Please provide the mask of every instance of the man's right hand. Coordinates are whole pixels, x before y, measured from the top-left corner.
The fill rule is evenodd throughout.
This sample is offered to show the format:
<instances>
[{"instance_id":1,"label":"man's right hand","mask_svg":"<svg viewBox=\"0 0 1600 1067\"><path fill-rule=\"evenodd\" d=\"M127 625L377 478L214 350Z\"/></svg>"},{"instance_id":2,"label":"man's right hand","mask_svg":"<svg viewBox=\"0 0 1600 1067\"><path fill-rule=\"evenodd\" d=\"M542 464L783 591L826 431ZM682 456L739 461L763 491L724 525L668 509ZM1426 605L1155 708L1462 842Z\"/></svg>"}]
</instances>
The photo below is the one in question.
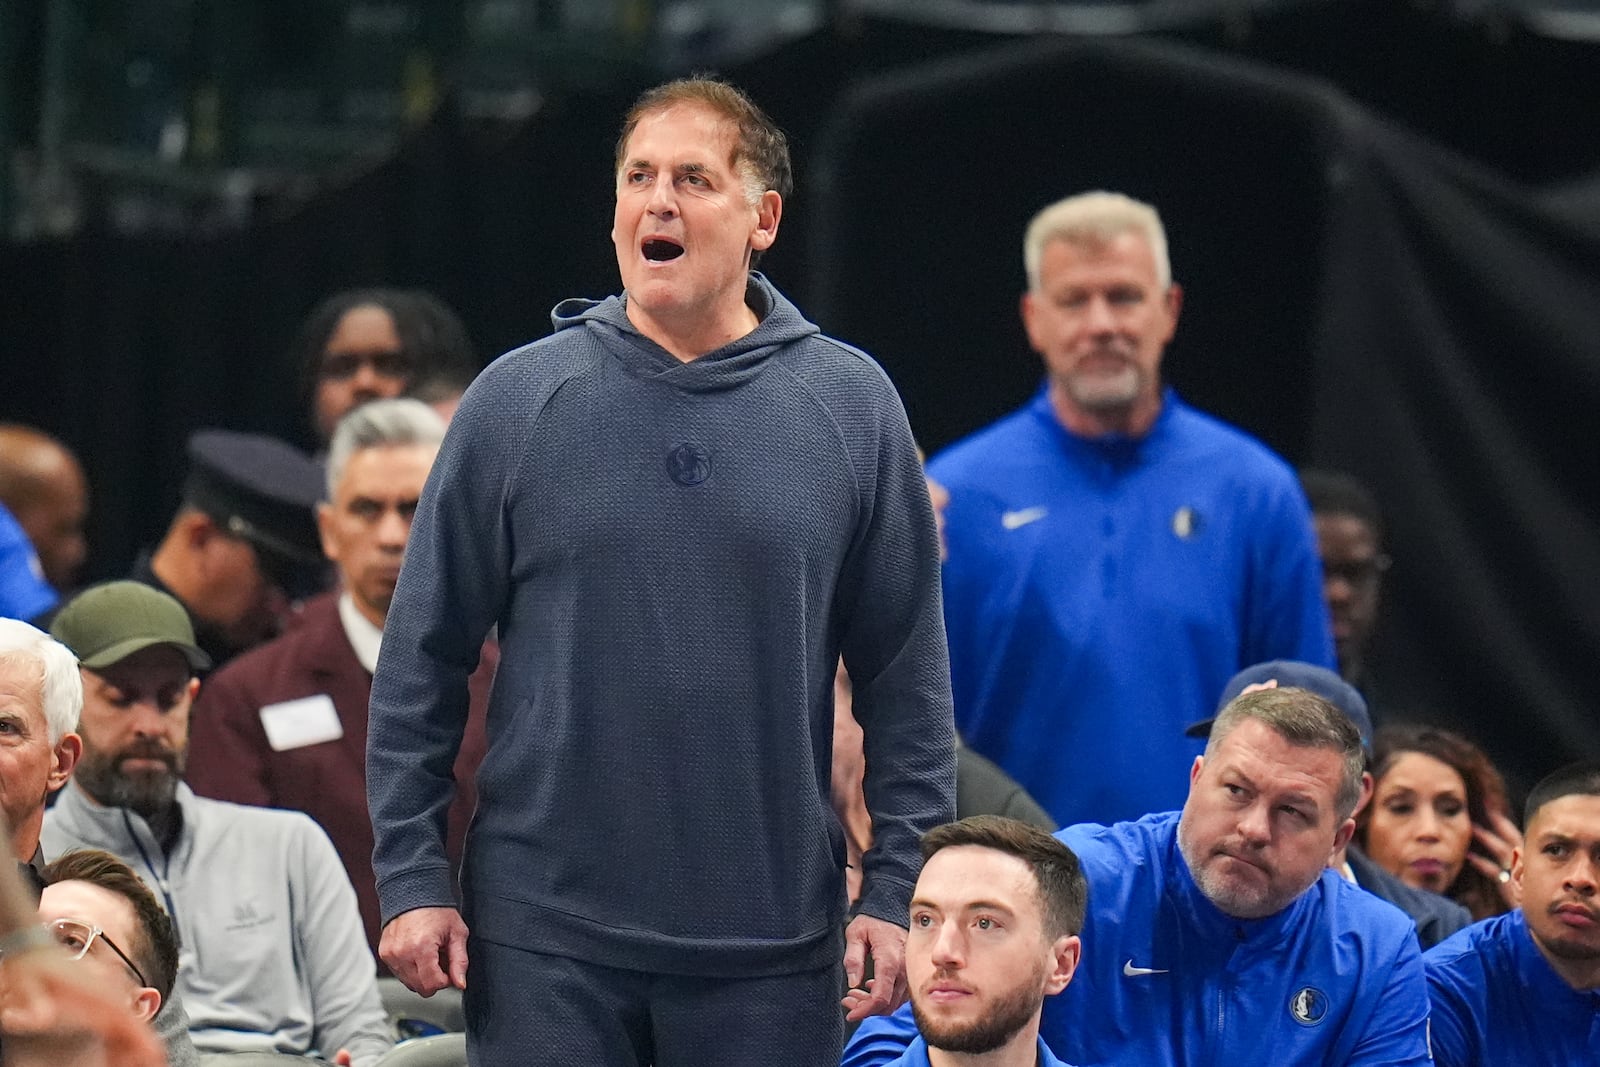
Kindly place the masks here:
<instances>
[{"instance_id":1,"label":"man's right hand","mask_svg":"<svg viewBox=\"0 0 1600 1067\"><path fill-rule=\"evenodd\" d=\"M428 907L402 913L390 921L382 931L379 954L395 976L407 987L422 996L427 997L449 986L464 990L467 971L467 928L456 908Z\"/></svg>"}]
</instances>

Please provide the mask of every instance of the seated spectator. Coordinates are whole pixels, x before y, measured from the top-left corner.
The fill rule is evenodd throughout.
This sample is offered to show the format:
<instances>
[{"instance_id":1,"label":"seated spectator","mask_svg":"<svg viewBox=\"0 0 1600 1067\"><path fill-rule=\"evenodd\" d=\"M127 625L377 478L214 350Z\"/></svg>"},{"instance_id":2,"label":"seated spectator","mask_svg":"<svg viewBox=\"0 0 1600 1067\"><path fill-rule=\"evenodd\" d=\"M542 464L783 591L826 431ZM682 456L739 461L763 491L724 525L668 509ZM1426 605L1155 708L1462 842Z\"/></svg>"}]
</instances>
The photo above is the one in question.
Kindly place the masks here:
<instances>
[{"instance_id":1,"label":"seated spectator","mask_svg":"<svg viewBox=\"0 0 1600 1067\"><path fill-rule=\"evenodd\" d=\"M198 795L226 801L307 812L328 833L355 888L369 942L375 953L382 927L372 864L374 838L366 801L365 757L368 703L384 627L410 530L411 519L445 430L436 413L415 399L376 400L353 410L338 426L327 461L328 502L318 508L323 550L340 572L342 589L308 601L288 633L240 657L209 677L194 707L193 750L186 780ZM457 787L449 822L448 849L454 865L459 864L467 826L476 803L474 776L486 749L484 718L498 652L491 642L469 684L471 699L468 728L453 769Z\"/></svg>"},{"instance_id":2,"label":"seated spectator","mask_svg":"<svg viewBox=\"0 0 1600 1067\"><path fill-rule=\"evenodd\" d=\"M58 941L38 921L56 917L36 909L26 884L9 864L0 864L0 1022L6 1067L168 1067L160 1041L150 1025L151 997L158 991L139 986L130 1001L127 978L108 978L101 953L93 943L83 942L88 951L96 951L90 964L54 949ZM93 925L102 929L96 940L123 932L122 924L128 918L113 899L89 902ZM128 944L134 943L134 924L127 924ZM0 819L0 833L11 829Z\"/></svg>"},{"instance_id":3,"label":"seated spectator","mask_svg":"<svg viewBox=\"0 0 1600 1067\"><path fill-rule=\"evenodd\" d=\"M1073 1062L1161 1067L1270 1063L1275 1067L1409 1067L1427 1064L1427 995L1413 926L1403 914L1326 869L1329 854L1349 841L1364 770L1359 734L1346 716L1317 695L1294 687L1244 693L1223 709L1192 769L1184 809L1108 826L1076 825L1055 835L1077 855L1089 887L1089 908L1082 934L1085 952L1069 988L1044 1003L1039 1032L1054 1055ZM864 1021L845 1050L845 1067L894 1062L916 1034L909 1011Z\"/></svg>"},{"instance_id":4,"label":"seated spectator","mask_svg":"<svg viewBox=\"0 0 1600 1067\"><path fill-rule=\"evenodd\" d=\"M416 381L443 373L457 375L469 381L481 366L462 322L446 305L425 291L375 288L344 291L327 299L309 314L296 343L294 357L300 369L302 392L317 442L325 447L341 419L361 403L403 395Z\"/></svg>"},{"instance_id":5,"label":"seated spectator","mask_svg":"<svg viewBox=\"0 0 1600 1067\"><path fill-rule=\"evenodd\" d=\"M1072 851L1044 831L1018 821L994 816L977 816L935 828L922 837L923 865L911 903L905 962L912 1009L919 1035L894 1063L898 1067L1002 1067L1012 1064L1064 1067L1038 1035L1042 1003L1068 986L1079 961L1087 892L1084 876ZM863 991L854 991L844 999L849 1008Z\"/></svg>"},{"instance_id":6,"label":"seated spectator","mask_svg":"<svg viewBox=\"0 0 1600 1067\"><path fill-rule=\"evenodd\" d=\"M1465 908L1436 893L1409 886L1370 859L1353 842L1332 854L1327 865L1350 881L1403 910L1415 923L1420 947L1426 950L1470 923L1471 917ZM1327 668L1299 662L1279 660L1258 664L1239 672L1226 686L1219 701L1218 710L1244 692L1281 686L1294 686L1314 692L1344 712L1360 732L1365 753L1370 761L1373 730L1365 699L1352 685ZM1359 823L1373 795L1373 780L1370 773L1363 775L1363 792L1354 814ZM1188 729L1189 736L1208 737L1213 720L1206 720Z\"/></svg>"},{"instance_id":7,"label":"seated spectator","mask_svg":"<svg viewBox=\"0 0 1600 1067\"><path fill-rule=\"evenodd\" d=\"M406 394L428 405L447 423L451 420L464 394L475 376L476 368L452 370L440 370L416 380Z\"/></svg>"},{"instance_id":8,"label":"seated spectator","mask_svg":"<svg viewBox=\"0 0 1600 1067\"><path fill-rule=\"evenodd\" d=\"M88 589L64 605L51 630L79 659L84 692L81 722L82 756L58 802L45 816L43 844L52 854L79 847L103 849L119 857L156 891L179 929L182 948L177 984L188 1009L194 1045L203 1051L347 1052L357 1067L375 1063L392 1045L376 985L375 965L362 933L354 892L326 835L304 814L246 807L199 798L179 780L187 757L189 713L200 684L194 672L206 662L180 603L140 583L116 582Z\"/></svg>"},{"instance_id":9,"label":"seated spectator","mask_svg":"<svg viewBox=\"0 0 1600 1067\"><path fill-rule=\"evenodd\" d=\"M1520 907L1460 932L1424 956L1432 1006L1432 1048L1439 1067L1473 1067L1504 1064L1519 1067L1567 1067L1600 1063L1600 761L1568 765L1542 780L1529 794L1525 810L1526 841L1513 860L1512 877L1520 892Z\"/></svg>"},{"instance_id":10,"label":"seated spectator","mask_svg":"<svg viewBox=\"0 0 1600 1067\"><path fill-rule=\"evenodd\" d=\"M173 988L178 964L178 946L171 920L153 894L128 866L108 853L96 850L75 850L56 859L45 867L38 915L58 944L96 971L105 987L126 990L132 1014L144 1021L152 1021Z\"/></svg>"},{"instance_id":11,"label":"seated spectator","mask_svg":"<svg viewBox=\"0 0 1600 1067\"><path fill-rule=\"evenodd\" d=\"M61 442L37 429L17 424L4 424L0 426L0 503L12 513L34 547L45 578L59 594L69 592L76 587L78 572L88 553L83 529L88 510L88 485L80 462Z\"/></svg>"},{"instance_id":12,"label":"seated spectator","mask_svg":"<svg viewBox=\"0 0 1600 1067\"><path fill-rule=\"evenodd\" d=\"M200 645L215 666L277 635L292 603L325 587L325 574L313 512L322 495L323 473L320 464L286 443L260 435L211 430L195 433L188 441L189 466L181 505L157 548L137 559L131 577L176 598L188 612Z\"/></svg>"},{"instance_id":13,"label":"seated spectator","mask_svg":"<svg viewBox=\"0 0 1600 1067\"><path fill-rule=\"evenodd\" d=\"M82 753L82 738L75 732L83 707L82 673L72 652L49 635L25 623L10 619L0 619L0 721L7 723L10 741L0 746L0 808L5 813L0 825L10 825L10 855L35 898L44 888L45 859L40 842L47 800L68 781ZM163 1001L153 1024L165 1045L168 1067L194 1067L199 1060L188 1035L188 1021L176 988Z\"/></svg>"},{"instance_id":14,"label":"seated spectator","mask_svg":"<svg viewBox=\"0 0 1600 1067\"><path fill-rule=\"evenodd\" d=\"M1511 817L1503 780L1486 755L1471 742L1447 730L1421 725L1393 725L1378 731L1373 745L1374 800L1358 819L1357 840L1368 857L1408 885L1444 895L1466 907L1476 921L1500 914L1517 906L1517 892L1511 874L1513 856L1523 839Z\"/></svg>"}]
</instances>

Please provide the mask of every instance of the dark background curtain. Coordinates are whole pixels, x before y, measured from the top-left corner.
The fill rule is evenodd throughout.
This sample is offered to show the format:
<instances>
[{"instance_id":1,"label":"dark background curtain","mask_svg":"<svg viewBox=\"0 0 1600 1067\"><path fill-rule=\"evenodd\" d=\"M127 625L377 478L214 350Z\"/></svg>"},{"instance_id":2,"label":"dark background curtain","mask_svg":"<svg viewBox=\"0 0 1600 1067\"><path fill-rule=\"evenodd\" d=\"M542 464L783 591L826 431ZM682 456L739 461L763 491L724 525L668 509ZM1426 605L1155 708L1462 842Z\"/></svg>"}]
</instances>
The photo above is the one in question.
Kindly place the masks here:
<instances>
[{"instance_id":1,"label":"dark background curtain","mask_svg":"<svg viewBox=\"0 0 1600 1067\"><path fill-rule=\"evenodd\" d=\"M1381 716L1418 715L1453 724L1486 744L1520 787L1564 759L1600 755L1600 728L1587 685L1600 643L1600 539L1590 427L1600 382L1600 68L1596 47L1543 39L1508 24L1491 33L1405 4L1340 4L1135 40L991 37L855 19L728 71L792 133L800 181L764 270L826 329L876 354L902 389L919 437L933 451L1024 401L1040 378L1017 321L1023 224L1045 202L1088 187L1119 188L1162 209L1187 306L1166 369L1185 398L1259 436L1295 463L1343 467L1374 485L1387 514L1394 559L1377 653ZM531 121L514 127L459 121L449 102L397 152L301 206L203 237L134 239L92 229L66 240L0 247L0 415L58 433L84 458L93 488L91 575L113 576L160 533L175 506L185 437L196 427L223 426L307 439L287 350L300 318L325 294L360 284L425 285L460 310L485 357L543 335L558 298L611 293L617 284L609 237L612 144L623 109L647 79L638 74L550 95Z\"/></svg>"}]
</instances>

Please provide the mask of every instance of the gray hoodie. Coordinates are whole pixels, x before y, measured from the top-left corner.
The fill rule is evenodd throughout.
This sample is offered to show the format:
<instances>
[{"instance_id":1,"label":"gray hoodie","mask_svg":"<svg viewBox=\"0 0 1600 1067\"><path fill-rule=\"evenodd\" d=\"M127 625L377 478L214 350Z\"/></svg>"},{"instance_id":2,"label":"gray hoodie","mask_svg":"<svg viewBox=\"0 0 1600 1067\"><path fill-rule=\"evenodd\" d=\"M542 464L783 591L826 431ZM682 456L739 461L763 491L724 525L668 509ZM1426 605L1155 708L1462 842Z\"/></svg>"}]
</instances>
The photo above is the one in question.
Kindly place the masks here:
<instances>
[{"instance_id":1,"label":"gray hoodie","mask_svg":"<svg viewBox=\"0 0 1600 1067\"><path fill-rule=\"evenodd\" d=\"M488 718L489 744L465 866L468 923L477 937L635 971L726 976L791 973L836 963L845 908L843 835L830 806L832 674L841 651L855 683L855 713L865 729L868 801L878 845L867 855L861 911L903 925L919 863L918 834L953 815L953 735L933 517L904 411L884 372L863 353L825 337L757 273L746 298L762 321L747 337L684 363L633 329L622 298L559 304L552 336L499 358L463 397L417 512L375 679L369 728L368 783L377 841L375 864L385 919L415 907L452 903L442 835L451 764L466 712L466 679L487 629L498 623L502 657Z\"/></svg>"}]
</instances>

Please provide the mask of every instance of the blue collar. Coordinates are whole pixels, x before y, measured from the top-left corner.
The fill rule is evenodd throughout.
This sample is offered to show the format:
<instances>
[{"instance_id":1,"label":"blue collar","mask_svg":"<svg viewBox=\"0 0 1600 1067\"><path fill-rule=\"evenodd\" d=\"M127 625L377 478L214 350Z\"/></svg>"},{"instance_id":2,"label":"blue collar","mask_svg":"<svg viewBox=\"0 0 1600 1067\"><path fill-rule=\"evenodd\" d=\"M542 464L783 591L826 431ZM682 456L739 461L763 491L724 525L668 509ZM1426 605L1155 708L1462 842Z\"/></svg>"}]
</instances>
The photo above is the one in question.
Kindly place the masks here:
<instances>
[{"instance_id":1,"label":"blue collar","mask_svg":"<svg viewBox=\"0 0 1600 1067\"><path fill-rule=\"evenodd\" d=\"M1574 990L1554 969L1535 943L1521 908L1504 916L1506 938L1517 974L1528 995L1528 1000L1553 1010L1580 1016L1600 1012L1600 990Z\"/></svg>"}]
</instances>

